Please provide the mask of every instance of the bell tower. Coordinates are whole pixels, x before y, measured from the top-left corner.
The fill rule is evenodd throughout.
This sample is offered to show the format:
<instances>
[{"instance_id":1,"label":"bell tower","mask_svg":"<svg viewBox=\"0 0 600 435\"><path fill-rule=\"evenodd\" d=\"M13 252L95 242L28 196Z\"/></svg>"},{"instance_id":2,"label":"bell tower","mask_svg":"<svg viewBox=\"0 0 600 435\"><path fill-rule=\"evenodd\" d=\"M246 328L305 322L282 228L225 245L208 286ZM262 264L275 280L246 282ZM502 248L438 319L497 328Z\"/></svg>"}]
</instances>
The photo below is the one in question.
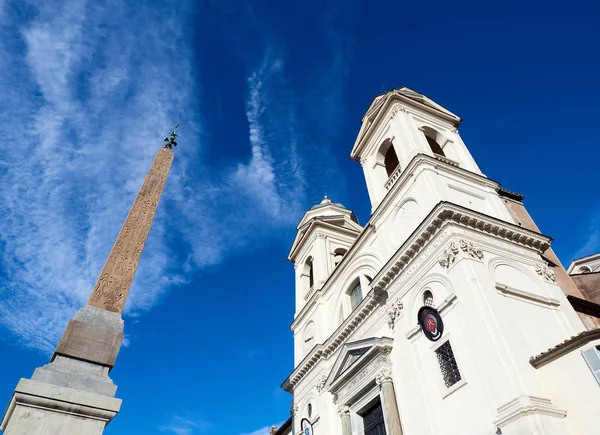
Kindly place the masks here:
<instances>
[{"instance_id":1,"label":"bell tower","mask_svg":"<svg viewBox=\"0 0 600 435\"><path fill-rule=\"evenodd\" d=\"M326 195L323 200L306 212L297 227L297 234L288 258L294 264L296 280L296 313L293 328L295 339L295 358L298 362L316 343L317 339L322 339L325 332L326 316L317 300L323 286L353 244L363 228L359 224L353 212L347 209L341 204L332 202ZM298 317L300 310L308 314Z\"/></svg>"},{"instance_id":2,"label":"bell tower","mask_svg":"<svg viewBox=\"0 0 600 435\"><path fill-rule=\"evenodd\" d=\"M378 96L374 99L362 120L362 125L350 156L362 164L373 211L377 207L390 188L409 164L413 158L419 154L427 155L443 161L451 162L457 166L477 174L482 175L480 170L458 133L457 128L461 122L461 118L426 97L406 87L402 87Z\"/></svg>"}]
</instances>

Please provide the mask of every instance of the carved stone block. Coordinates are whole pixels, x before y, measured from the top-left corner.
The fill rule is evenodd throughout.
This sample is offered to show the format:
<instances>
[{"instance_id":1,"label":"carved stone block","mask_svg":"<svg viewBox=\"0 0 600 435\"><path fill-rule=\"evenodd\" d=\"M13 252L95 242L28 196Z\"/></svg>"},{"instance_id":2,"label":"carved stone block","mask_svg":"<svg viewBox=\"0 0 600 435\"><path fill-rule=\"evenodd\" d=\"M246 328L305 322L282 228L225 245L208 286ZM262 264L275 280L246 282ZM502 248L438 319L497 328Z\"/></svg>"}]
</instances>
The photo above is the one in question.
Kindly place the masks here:
<instances>
[{"instance_id":1,"label":"carved stone block","mask_svg":"<svg viewBox=\"0 0 600 435\"><path fill-rule=\"evenodd\" d=\"M114 365L124 336L122 332L108 330L88 323L75 320L71 320L68 325L56 349L53 359L58 355L65 356L102 365L112 368Z\"/></svg>"}]
</instances>

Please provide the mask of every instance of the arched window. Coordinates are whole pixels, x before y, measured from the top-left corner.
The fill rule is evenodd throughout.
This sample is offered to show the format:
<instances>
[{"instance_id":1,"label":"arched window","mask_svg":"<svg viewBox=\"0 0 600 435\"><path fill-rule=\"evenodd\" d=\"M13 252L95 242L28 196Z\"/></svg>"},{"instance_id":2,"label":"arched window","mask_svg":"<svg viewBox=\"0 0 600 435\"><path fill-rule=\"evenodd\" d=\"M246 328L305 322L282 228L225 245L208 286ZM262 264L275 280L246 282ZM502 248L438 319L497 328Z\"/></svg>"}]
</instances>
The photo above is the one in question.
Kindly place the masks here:
<instances>
[{"instance_id":1,"label":"arched window","mask_svg":"<svg viewBox=\"0 0 600 435\"><path fill-rule=\"evenodd\" d=\"M581 266L579 269L579 273L583 274L586 273L591 273L591 269L587 266Z\"/></svg>"},{"instance_id":2,"label":"arched window","mask_svg":"<svg viewBox=\"0 0 600 435\"><path fill-rule=\"evenodd\" d=\"M347 250L343 248L338 248L334 250L334 267L336 267L342 260L344 255L346 254Z\"/></svg>"},{"instance_id":3,"label":"arched window","mask_svg":"<svg viewBox=\"0 0 600 435\"><path fill-rule=\"evenodd\" d=\"M312 416L312 405L313 404L309 403L307 409L308 418L310 419Z\"/></svg>"},{"instance_id":4,"label":"arched window","mask_svg":"<svg viewBox=\"0 0 600 435\"><path fill-rule=\"evenodd\" d=\"M351 306L353 310L359 305L362 300L363 296L362 295L362 290L360 281L358 281L353 288L350 293L351 302Z\"/></svg>"},{"instance_id":5,"label":"arched window","mask_svg":"<svg viewBox=\"0 0 600 435\"><path fill-rule=\"evenodd\" d=\"M306 260L305 267L305 275L308 276L309 288L312 288L314 284L314 278L313 263L313 259L314 258L310 257Z\"/></svg>"},{"instance_id":6,"label":"arched window","mask_svg":"<svg viewBox=\"0 0 600 435\"><path fill-rule=\"evenodd\" d=\"M434 300L432 292L428 290L426 290L423 294L423 304L426 306L430 307L434 307Z\"/></svg>"},{"instance_id":7,"label":"arched window","mask_svg":"<svg viewBox=\"0 0 600 435\"><path fill-rule=\"evenodd\" d=\"M445 154L440 144L441 137L439 133L435 130L431 128L427 127L423 127L423 132L426 139L433 153L445 157Z\"/></svg>"},{"instance_id":8,"label":"arched window","mask_svg":"<svg viewBox=\"0 0 600 435\"><path fill-rule=\"evenodd\" d=\"M392 175L398 166L399 165L399 161L395 151L393 145L390 145L385 155L384 159L384 163L388 178Z\"/></svg>"}]
</instances>

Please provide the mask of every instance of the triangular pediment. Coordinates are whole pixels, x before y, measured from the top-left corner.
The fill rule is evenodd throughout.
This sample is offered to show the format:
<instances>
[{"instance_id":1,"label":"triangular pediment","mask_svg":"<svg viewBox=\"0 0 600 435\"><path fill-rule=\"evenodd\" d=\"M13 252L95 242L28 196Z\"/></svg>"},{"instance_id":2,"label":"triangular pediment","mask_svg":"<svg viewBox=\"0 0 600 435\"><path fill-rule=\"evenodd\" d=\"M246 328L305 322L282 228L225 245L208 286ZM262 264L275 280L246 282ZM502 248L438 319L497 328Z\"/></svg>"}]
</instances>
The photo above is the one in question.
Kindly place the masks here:
<instances>
[{"instance_id":1,"label":"triangular pediment","mask_svg":"<svg viewBox=\"0 0 600 435\"><path fill-rule=\"evenodd\" d=\"M328 376L327 383L330 386L338 382L344 378L362 367L378 355L382 353L388 354L392 350L393 339L386 337L375 337L348 343L345 344L339 354Z\"/></svg>"}]
</instances>

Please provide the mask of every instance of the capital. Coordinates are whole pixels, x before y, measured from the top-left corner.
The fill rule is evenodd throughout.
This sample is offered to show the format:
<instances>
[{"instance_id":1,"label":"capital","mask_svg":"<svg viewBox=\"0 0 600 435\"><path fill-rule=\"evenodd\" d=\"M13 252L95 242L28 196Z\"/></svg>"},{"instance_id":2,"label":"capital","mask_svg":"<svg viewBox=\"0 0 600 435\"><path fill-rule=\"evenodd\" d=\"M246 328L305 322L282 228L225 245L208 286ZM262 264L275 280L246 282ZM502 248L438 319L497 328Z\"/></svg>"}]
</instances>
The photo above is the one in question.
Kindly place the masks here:
<instances>
[{"instance_id":1,"label":"capital","mask_svg":"<svg viewBox=\"0 0 600 435\"><path fill-rule=\"evenodd\" d=\"M340 416L348 415L350 414L350 410L349 406L345 405L344 405L337 407L337 411Z\"/></svg>"},{"instance_id":2,"label":"capital","mask_svg":"<svg viewBox=\"0 0 600 435\"><path fill-rule=\"evenodd\" d=\"M392 379L391 370L387 368L382 368L377 374L375 379L377 384L377 385L381 385L384 383L388 382L392 383Z\"/></svg>"}]
</instances>

